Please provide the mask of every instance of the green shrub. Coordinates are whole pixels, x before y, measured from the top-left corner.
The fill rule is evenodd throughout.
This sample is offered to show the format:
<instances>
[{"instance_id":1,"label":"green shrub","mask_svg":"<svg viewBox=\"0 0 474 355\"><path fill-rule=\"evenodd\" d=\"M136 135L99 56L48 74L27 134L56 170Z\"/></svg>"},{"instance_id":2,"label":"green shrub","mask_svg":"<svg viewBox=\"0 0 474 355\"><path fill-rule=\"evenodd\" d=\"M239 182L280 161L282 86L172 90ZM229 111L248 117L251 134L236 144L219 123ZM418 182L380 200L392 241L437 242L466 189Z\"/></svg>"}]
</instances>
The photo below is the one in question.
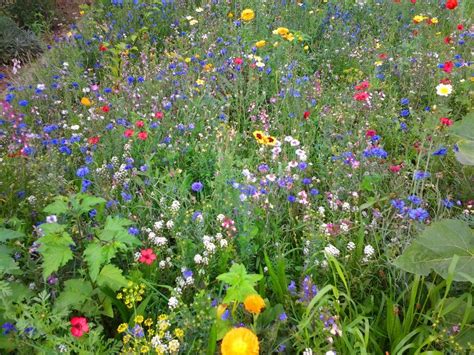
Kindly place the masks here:
<instances>
[{"instance_id":1,"label":"green shrub","mask_svg":"<svg viewBox=\"0 0 474 355\"><path fill-rule=\"evenodd\" d=\"M19 59L21 62L25 62L41 53L43 51L43 47L41 43L34 33L30 31L24 30L18 27L13 20L5 16L0 16L0 63L10 63L13 58Z\"/></svg>"},{"instance_id":2,"label":"green shrub","mask_svg":"<svg viewBox=\"0 0 474 355\"><path fill-rule=\"evenodd\" d=\"M55 4L54 0L43 0L39 1L35 0L15 0L14 2L6 6L5 11L6 9L7 14L15 20L20 27L24 27L33 30L34 24L39 21L48 23L54 17L55 9Z\"/></svg>"}]
</instances>

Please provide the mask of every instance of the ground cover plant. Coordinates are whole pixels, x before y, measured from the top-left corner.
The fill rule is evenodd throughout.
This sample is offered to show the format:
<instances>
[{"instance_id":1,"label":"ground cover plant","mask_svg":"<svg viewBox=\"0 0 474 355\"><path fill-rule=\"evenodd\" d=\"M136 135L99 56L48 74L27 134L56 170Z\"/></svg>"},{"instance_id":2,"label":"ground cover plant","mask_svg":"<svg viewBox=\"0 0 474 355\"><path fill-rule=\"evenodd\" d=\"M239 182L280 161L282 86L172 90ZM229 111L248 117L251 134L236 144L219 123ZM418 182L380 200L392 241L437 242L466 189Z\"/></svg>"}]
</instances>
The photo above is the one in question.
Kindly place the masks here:
<instances>
[{"instance_id":1,"label":"ground cover plant","mask_svg":"<svg viewBox=\"0 0 474 355\"><path fill-rule=\"evenodd\" d=\"M473 299L474 267L474 138L472 48L474 2L463 0L185 1L100 0L82 8L80 21L12 84L8 84L0 99L0 347L2 353L157 354L462 354L474 351Z\"/></svg>"}]
</instances>

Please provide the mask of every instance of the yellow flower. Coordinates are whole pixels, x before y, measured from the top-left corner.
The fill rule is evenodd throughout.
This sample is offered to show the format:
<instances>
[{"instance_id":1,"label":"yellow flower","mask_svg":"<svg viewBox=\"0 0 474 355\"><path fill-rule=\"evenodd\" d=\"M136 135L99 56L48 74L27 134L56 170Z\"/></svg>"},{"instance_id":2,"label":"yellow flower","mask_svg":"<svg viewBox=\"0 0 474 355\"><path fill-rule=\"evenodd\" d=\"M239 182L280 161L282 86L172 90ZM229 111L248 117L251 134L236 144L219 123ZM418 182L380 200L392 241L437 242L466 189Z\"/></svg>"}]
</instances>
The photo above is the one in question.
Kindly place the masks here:
<instances>
[{"instance_id":1,"label":"yellow flower","mask_svg":"<svg viewBox=\"0 0 474 355\"><path fill-rule=\"evenodd\" d=\"M153 324L153 320L150 318L148 318L144 321L144 325L149 327L150 326Z\"/></svg>"},{"instance_id":2,"label":"yellow flower","mask_svg":"<svg viewBox=\"0 0 474 355\"><path fill-rule=\"evenodd\" d=\"M144 317L141 315L137 315L134 320L134 322L140 324L144 321Z\"/></svg>"},{"instance_id":3,"label":"yellow flower","mask_svg":"<svg viewBox=\"0 0 474 355\"><path fill-rule=\"evenodd\" d=\"M149 348L149 347L145 345L144 344L141 348L140 352L143 353L148 353L150 349Z\"/></svg>"},{"instance_id":4,"label":"yellow flower","mask_svg":"<svg viewBox=\"0 0 474 355\"><path fill-rule=\"evenodd\" d=\"M275 137L271 136L265 136L264 143L265 145L269 145L272 146L276 145L277 140L276 139Z\"/></svg>"},{"instance_id":5,"label":"yellow flower","mask_svg":"<svg viewBox=\"0 0 474 355\"><path fill-rule=\"evenodd\" d=\"M175 336L178 338L183 338L184 336L184 331L180 328L176 328L174 331Z\"/></svg>"},{"instance_id":6,"label":"yellow flower","mask_svg":"<svg viewBox=\"0 0 474 355\"><path fill-rule=\"evenodd\" d=\"M168 319L168 316L165 314L161 314L158 318L159 321L163 321Z\"/></svg>"},{"instance_id":7,"label":"yellow flower","mask_svg":"<svg viewBox=\"0 0 474 355\"><path fill-rule=\"evenodd\" d=\"M197 79L196 82L197 85L200 86L204 85L205 81L202 79Z\"/></svg>"},{"instance_id":8,"label":"yellow flower","mask_svg":"<svg viewBox=\"0 0 474 355\"><path fill-rule=\"evenodd\" d=\"M273 34L277 34L281 36L287 35L289 33L289 29L284 27L278 27L277 29L273 31Z\"/></svg>"},{"instance_id":9,"label":"yellow flower","mask_svg":"<svg viewBox=\"0 0 474 355\"><path fill-rule=\"evenodd\" d=\"M131 339L131 335L128 334L124 336L122 341L123 341L124 344L128 343Z\"/></svg>"},{"instance_id":10,"label":"yellow flower","mask_svg":"<svg viewBox=\"0 0 474 355\"><path fill-rule=\"evenodd\" d=\"M310 50L309 49L309 46L307 45L306 45L302 48L306 51Z\"/></svg>"},{"instance_id":11,"label":"yellow flower","mask_svg":"<svg viewBox=\"0 0 474 355\"><path fill-rule=\"evenodd\" d=\"M226 333L223 339L221 346L221 351L222 355L259 355L259 344L257 336L250 330L241 326L240 328L235 328Z\"/></svg>"},{"instance_id":12,"label":"yellow flower","mask_svg":"<svg viewBox=\"0 0 474 355\"><path fill-rule=\"evenodd\" d=\"M431 19L431 23L433 24L437 24L439 22L438 18L435 17Z\"/></svg>"},{"instance_id":13,"label":"yellow flower","mask_svg":"<svg viewBox=\"0 0 474 355\"><path fill-rule=\"evenodd\" d=\"M244 306L247 311L253 314L260 314L261 310L265 307L265 303L263 299L260 295L256 294L248 296L247 296L245 300L244 301Z\"/></svg>"},{"instance_id":14,"label":"yellow flower","mask_svg":"<svg viewBox=\"0 0 474 355\"><path fill-rule=\"evenodd\" d=\"M121 333L125 331L126 329L127 331L128 325L127 323L123 323L119 325L117 329L118 333Z\"/></svg>"},{"instance_id":15,"label":"yellow flower","mask_svg":"<svg viewBox=\"0 0 474 355\"><path fill-rule=\"evenodd\" d=\"M376 66L380 66L383 65L383 61L377 61L373 64Z\"/></svg>"},{"instance_id":16,"label":"yellow flower","mask_svg":"<svg viewBox=\"0 0 474 355\"><path fill-rule=\"evenodd\" d=\"M84 96L81 100L81 104L87 107L91 106L92 104L92 103L89 98L85 97Z\"/></svg>"},{"instance_id":17,"label":"yellow flower","mask_svg":"<svg viewBox=\"0 0 474 355\"><path fill-rule=\"evenodd\" d=\"M227 15L227 17L231 19L232 18L234 17L234 14L231 12L230 11Z\"/></svg>"},{"instance_id":18,"label":"yellow flower","mask_svg":"<svg viewBox=\"0 0 474 355\"><path fill-rule=\"evenodd\" d=\"M255 14L253 10L246 8L248 9L244 9L241 14L241 18L242 20L247 22L253 20L255 18Z\"/></svg>"},{"instance_id":19,"label":"yellow flower","mask_svg":"<svg viewBox=\"0 0 474 355\"><path fill-rule=\"evenodd\" d=\"M203 69L204 69L204 71L208 72L212 71L213 67L214 67L212 63L209 63L205 65Z\"/></svg>"},{"instance_id":20,"label":"yellow flower","mask_svg":"<svg viewBox=\"0 0 474 355\"><path fill-rule=\"evenodd\" d=\"M288 35L282 36L282 37L291 42L292 41L295 39L294 35L291 33L286 34Z\"/></svg>"},{"instance_id":21,"label":"yellow flower","mask_svg":"<svg viewBox=\"0 0 474 355\"><path fill-rule=\"evenodd\" d=\"M421 15L417 15L413 17L413 21L416 23L419 23L427 19L428 19L428 17Z\"/></svg>"},{"instance_id":22,"label":"yellow flower","mask_svg":"<svg viewBox=\"0 0 474 355\"><path fill-rule=\"evenodd\" d=\"M257 130L258 131L254 131L253 134L254 138L256 139L258 143L263 144L265 144L265 138L266 138L265 134L261 131Z\"/></svg>"},{"instance_id":23,"label":"yellow flower","mask_svg":"<svg viewBox=\"0 0 474 355\"><path fill-rule=\"evenodd\" d=\"M257 42L256 41L255 45L257 48L261 48L265 46L266 45L266 41L265 40L261 40Z\"/></svg>"}]
</instances>

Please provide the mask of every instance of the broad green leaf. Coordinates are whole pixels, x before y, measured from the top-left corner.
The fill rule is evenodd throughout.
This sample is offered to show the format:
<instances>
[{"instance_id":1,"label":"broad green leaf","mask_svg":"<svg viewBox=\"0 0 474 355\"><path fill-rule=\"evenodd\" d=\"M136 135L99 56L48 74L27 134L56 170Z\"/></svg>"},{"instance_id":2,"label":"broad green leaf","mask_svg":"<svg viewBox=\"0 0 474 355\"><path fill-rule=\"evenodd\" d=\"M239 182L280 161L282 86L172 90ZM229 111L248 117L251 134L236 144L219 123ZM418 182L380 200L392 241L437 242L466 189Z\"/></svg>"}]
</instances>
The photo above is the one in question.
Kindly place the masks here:
<instances>
[{"instance_id":1,"label":"broad green leaf","mask_svg":"<svg viewBox=\"0 0 474 355\"><path fill-rule=\"evenodd\" d=\"M453 126L450 128L450 132L465 139L474 141L474 113L470 113L460 121L455 122Z\"/></svg>"},{"instance_id":2,"label":"broad green leaf","mask_svg":"<svg viewBox=\"0 0 474 355\"><path fill-rule=\"evenodd\" d=\"M17 264L13 258L10 253L12 252L11 248L10 248L5 245L0 245L0 272L7 273L14 273L19 270L19 268Z\"/></svg>"},{"instance_id":3,"label":"broad green leaf","mask_svg":"<svg viewBox=\"0 0 474 355\"><path fill-rule=\"evenodd\" d=\"M54 272L56 272L60 267L65 265L70 260L74 257L70 246L75 243L67 232L60 233L48 234L40 238L38 241L41 245L38 250L43 257L43 276L45 279Z\"/></svg>"},{"instance_id":4,"label":"broad green leaf","mask_svg":"<svg viewBox=\"0 0 474 355\"><path fill-rule=\"evenodd\" d=\"M79 204L78 211L80 213L84 213L88 212L96 206L100 204L105 204L106 200L100 197L97 197L81 193L80 193L75 196L75 202Z\"/></svg>"},{"instance_id":5,"label":"broad green leaf","mask_svg":"<svg viewBox=\"0 0 474 355\"><path fill-rule=\"evenodd\" d=\"M22 237L26 235L24 233L8 229L2 228L0 228L0 242L4 242L10 240L17 239Z\"/></svg>"},{"instance_id":6,"label":"broad green leaf","mask_svg":"<svg viewBox=\"0 0 474 355\"><path fill-rule=\"evenodd\" d=\"M127 280L122 274L122 270L115 266L110 264L103 267L97 278L97 282L99 286L106 286L115 291L123 287L127 286Z\"/></svg>"},{"instance_id":7,"label":"broad green leaf","mask_svg":"<svg viewBox=\"0 0 474 355\"><path fill-rule=\"evenodd\" d=\"M55 201L44 208L43 211L48 214L50 214L59 215L67 212L69 208L68 202L68 198L64 196L56 196L54 199Z\"/></svg>"},{"instance_id":8,"label":"broad green leaf","mask_svg":"<svg viewBox=\"0 0 474 355\"><path fill-rule=\"evenodd\" d=\"M82 279L71 279L66 281L65 282L65 286L63 291L61 292L54 305L55 309L73 309L77 310L80 309L81 305L89 299L91 295L93 290L92 286L90 282Z\"/></svg>"},{"instance_id":9,"label":"broad green leaf","mask_svg":"<svg viewBox=\"0 0 474 355\"><path fill-rule=\"evenodd\" d=\"M117 248L113 244L103 245L103 246L98 243L90 243L86 248L84 252L84 257L88 265L89 269L89 273L92 280L96 281L101 266L106 263L110 261L115 255Z\"/></svg>"},{"instance_id":10,"label":"broad green leaf","mask_svg":"<svg viewBox=\"0 0 474 355\"><path fill-rule=\"evenodd\" d=\"M118 241L123 243L129 246L136 246L141 245L141 241L139 239L128 233L127 227L133 224L130 220L124 218L108 216L104 227L98 234L99 239L103 241Z\"/></svg>"},{"instance_id":11,"label":"broad green leaf","mask_svg":"<svg viewBox=\"0 0 474 355\"><path fill-rule=\"evenodd\" d=\"M247 274L245 267L241 264L233 264L228 273L225 273L218 276L217 279L226 283L231 286L227 289L226 296L223 301L223 303L227 303L233 301L243 302L247 296L253 294L257 294L257 292L254 288L255 284L264 276L257 274Z\"/></svg>"},{"instance_id":12,"label":"broad green leaf","mask_svg":"<svg viewBox=\"0 0 474 355\"><path fill-rule=\"evenodd\" d=\"M458 150L455 153L456 158L461 164L470 166L474 165L474 140L462 140L457 143Z\"/></svg>"},{"instance_id":13,"label":"broad green leaf","mask_svg":"<svg viewBox=\"0 0 474 355\"><path fill-rule=\"evenodd\" d=\"M408 272L426 276L433 270L444 278L448 276L448 269L453 259L453 255L457 255L459 259L454 270L454 281L470 281L463 274L470 275L474 275L474 232L470 229L468 224L460 220L446 219L434 223L422 232L394 263L398 267Z\"/></svg>"}]
</instances>

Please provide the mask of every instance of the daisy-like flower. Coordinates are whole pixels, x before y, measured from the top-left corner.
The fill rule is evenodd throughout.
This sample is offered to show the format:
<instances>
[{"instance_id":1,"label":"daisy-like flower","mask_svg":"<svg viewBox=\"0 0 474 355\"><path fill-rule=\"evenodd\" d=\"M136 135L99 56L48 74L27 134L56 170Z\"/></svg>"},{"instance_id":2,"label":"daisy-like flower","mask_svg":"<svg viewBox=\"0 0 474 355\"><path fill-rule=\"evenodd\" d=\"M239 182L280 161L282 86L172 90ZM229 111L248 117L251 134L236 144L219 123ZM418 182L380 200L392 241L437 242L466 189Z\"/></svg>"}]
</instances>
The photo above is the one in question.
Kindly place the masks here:
<instances>
[{"instance_id":1,"label":"daisy-like flower","mask_svg":"<svg viewBox=\"0 0 474 355\"><path fill-rule=\"evenodd\" d=\"M221 346L221 351L223 355L255 355L259 354L259 344L257 336L249 329L242 327L234 328L225 334Z\"/></svg>"},{"instance_id":2,"label":"daisy-like flower","mask_svg":"<svg viewBox=\"0 0 474 355\"><path fill-rule=\"evenodd\" d=\"M448 84L440 84L436 86L436 89L437 95L442 96L448 96L452 93L453 87L452 89L452 85Z\"/></svg>"}]
</instances>

